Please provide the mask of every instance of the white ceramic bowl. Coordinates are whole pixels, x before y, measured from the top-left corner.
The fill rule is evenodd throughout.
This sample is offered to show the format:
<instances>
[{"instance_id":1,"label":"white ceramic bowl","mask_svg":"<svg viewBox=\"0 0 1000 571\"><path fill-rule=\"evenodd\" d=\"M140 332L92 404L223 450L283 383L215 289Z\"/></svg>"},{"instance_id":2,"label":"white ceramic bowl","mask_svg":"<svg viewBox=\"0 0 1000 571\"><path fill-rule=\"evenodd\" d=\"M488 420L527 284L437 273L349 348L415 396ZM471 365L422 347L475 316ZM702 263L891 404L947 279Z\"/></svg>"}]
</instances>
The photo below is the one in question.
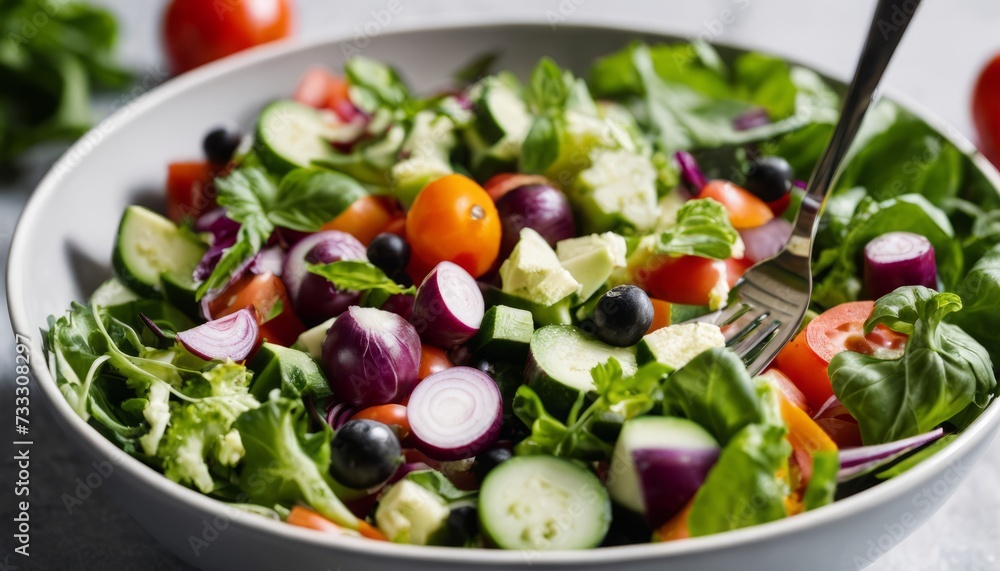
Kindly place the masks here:
<instances>
[{"instance_id":1,"label":"white ceramic bowl","mask_svg":"<svg viewBox=\"0 0 1000 571\"><path fill-rule=\"evenodd\" d=\"M181 558L203 569L407 569L412 571L469 568L511 569L528 567L631 570L668 568L674 571L738 568L745 570L799 568L806 564L811 570L859 569L896 544L935 512L984 451L1000 424L1000 407L993 406L950 446L900 477L822 509L769 524L713 536L665 544L647 544L574 552L531 553L404 546L324 535L240 512L173 482L119 450L73 413L44 366L39 330L49 315L62 313L73 300L83 300L110 274L109 261L119 215L128 204L140 202L162 207L162 185L167 161L199 156L201 137L207 127L228 119L248 124L266 101L287 96L305 70L318 62L339 69L351 38L337 38L304 45L285 45L257 50L206 67L169 82L124 107L73 146L45 178L26 207L14 235L8 266L8 302L15 331L31 335L34 379L72 445L88 459L113 462L112 485L103 487L151 534ZM581 73L595 57L612 52L634 39L673 40L653 32L613 28L511 24L476 27L411 29L380 35L362 53L397 65L419 90L443 86L452 71L484 51L502 50L501 66L523 74L544 54ZM971 155L972 146L937 119L915 110ZM975 162L1000 189L1000 177L982 157L974 156Z\"/></svg>"}]
</instances>

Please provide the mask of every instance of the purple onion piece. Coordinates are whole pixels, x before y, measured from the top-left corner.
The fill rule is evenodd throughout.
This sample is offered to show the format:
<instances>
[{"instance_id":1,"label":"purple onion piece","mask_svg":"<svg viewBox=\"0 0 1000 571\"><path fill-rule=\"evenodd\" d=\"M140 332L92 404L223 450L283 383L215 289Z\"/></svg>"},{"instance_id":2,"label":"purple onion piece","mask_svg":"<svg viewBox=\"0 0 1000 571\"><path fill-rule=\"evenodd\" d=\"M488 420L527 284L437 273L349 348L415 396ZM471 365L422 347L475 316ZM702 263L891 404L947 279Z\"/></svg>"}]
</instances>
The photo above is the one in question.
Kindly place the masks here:
<instances>
[{"instance_id":1,"label":"purple onion piece","mask_svg":"<svg viewBox=\"0 0 1000 571\"><path fill-rule=\"evenodd\" d=\"M838 474L838 481L843 482L887 464L907 453L936 440L944 435L944 430L939 427L932 431L911 437L883 444L841 449L839 453L841 468Z\"/></svg>"},{"instance_id":2,"label":"purple onion piece","mask_svg":"<svg viewBox=\"0 0 1000 571\"><path fill-rule=\"evenodd\" d=\"M256 346L259 335L259 328L255 315L248 309L243 309L234 313L176 334L176 338L191 353L206 360L226 360L241 361L246 360Z\"/></svg>"},{"instance_id":3,"label":"purple onion piece","mask_svg":"<svg viewBox=\"0 0 1000 571\"><path fill-rule=\"evenodd\" d=\"M445 261L438 264L426 277L417 291L410 320L424 341L443 348L448 348L471 339L479 329L485 312L484 298L476 280L461 267L451 262Z\"/></svg>"},{"instance_id":4,"label":"purple onion piece","mask_svg":"<svg viewBox=\"0 0 1000 571\"><path fill-rule=\"evenodd\" d=\"M745 246L745 258L753 264L776 255L786 244L791 235L792 229L791 223L780 217L775 217L764 225L739 231Z\"/></svg>"},{"instance_id":5,"label":"purple onion piece","mask_svg":"<svg viewBox=\"0 0 1000 571\"><path fill-rule=\"evenodd\" d=\"M358 260L367 261L366 249L364 245L350 234L338 231L326 231L313 234L302 239L289 251L285 259L282 275L282 279L287 289L297 315L308 326L314 326L343 313L350 305L356 305L360 300L362 293L339 291L327 280L321 276L313 274L308 270L309 264L322 264L345 260Z\"/></svg>"},{"instance_id":6,"label":"purple onion piece","mask_svg":"<svg viewBox=\"0 0 1000 571\"><path fill-rule=\"evenodd\" d=\"M418 449L432 459L442 461L459 460L472 457L487 449L497 440L502 421L503 409L499 388L490 376L475 368L458 366L450 368L430 375L418 384L410 396L407 406L407 414L413 438Z\"/></svg>"},{"instance_id":7,"label":"purple onion piece","mask_svg":"<svg viewBox=\"0 0 1000 571\"><path fill-rule=\"evenodd\" d=\"M168 340L172 341L176 336L176 334L172 332L168 333L162 330L153 320L143 313L140 312L139 316L141 321L147 326L154 335L163 340Z\"/></svg>"},{"instance_id":8,"label":"purple onion piece","mask_svg":"<svg viewBox=\"0 0 1000 571\"><path fill-rule=\"evenodd\" d=\"M332 404L327 410L325 417L326 423L335 430L339 429L355 415L356 411L350 404L342 402Z\"/></svg>"},{"instance_id":9,"label":"purple onion piece","mask_svg":"<svg viewBox=\"0 0 1000 571\"><path fill-rule=\"evenodd\" d=\"M835 395L831 395L818 410L812 417L814 420L820 418L823 414L832 409L836 407L842 406L842 404L839 400Z\"/></svg>"},{"instance_id":10,"label":"purple onion piece","mask_svg":"<svg viewBox=\"0 0 1000 571\"><path fill-rule=\"evenodd\" d=\"M709 472L716 462L720 453L718 449L649 448L632 450L632 457L646 509L646 521L653 527L660 526L681 510L691 499L706 479Z\"/></svg>"},{"instance_id":11,"label":"purple onion piece","mask_svg":"<svg viewBox=\"0 0 1000 571\"><path fill-rule=\"evenodd\" d=\"M525 228L530 228L538 232L553 248L558 241L576 236L576 228L570 204L563 192L551 186L543 184L529 184L509 191L496 201L496 206L500 217L502 229L502 238L499 260L506 259L514 248L520 238L520 231Z\"/></svg>"},{"instance_id":12,"label":"purple onion piece","mask_svg":"<svg viewBox=\"0 0 1000 571\"><path fill-rule=\"evenodd\" d=\"M398 315L377 309L352 306L336 320L327 333L322 349L322 361L334 398L360 409L375 405L397 402L408 396L417 382L421 351L419 335L413 326Z\"/></svg>"},{"instance_id":13,"label":"purple onion piece","mask_svg":"<svg viewBox=\"0 0 1000 571\"><path fill-rule=\"evenodd\" d=\"M873 239L864 248L864 267L863 276L866 289L874 298L878 298L903 286L921 286L937 289L937 269L934 248L928 239L924 236L908 232L889 232Z\"/></svg>"},{"instance_id":14,"label":"purple onion piece","mask_svg":"<svg viewBox=\"0 0 1000 571\"><path fill-rule=\"evenodd\" d=\"M248 268L250 272L257 275L270 273L280 277L282 275L285 258L285 251L279 246L276 245L265 248L255 256Z\"/></svg>"},{"instance_id":15,"label":"purple onion piece","mask_svg":"<svg viewBox=\"0 0 1000 571\"><path fill-rule=\"evenodd\" d=\"M808 183L805 181L800 180L796 180L792 182L792 186L799 189L806 190L808 187Z\"/></svg>"},{"instance_id":16,"label":"purple onion piece","mask_svg":"<svg viewBox=\"0 0 1000 571\"><path fill-rule=\"evenodd\" d=\"M394 294L389 297L380 309L396 314L408 320L412 314L414 305L415 296L404 294Z\"/></svg>"},{"instance_id":17,"label":"purple onion piece","mask_svg":"<svg viewBox=\"0 0 1000 571\"><path fill-rule=\"evenodd\" d=\"M737 131L744 131L770 124L771 120L767 110L763 108L755 108L736 117L733 121L733 128Z\"/></svg>"},{"instance_id":18,"label":"purple onion piece","mask_svg":"<svg viewBox=\"0 0 1000 571\"><path fill-rule=\"evenodd\" d=\"M707 185L707 180L698 165L696 160L691 154L684 151L679 151L675 153L675 158L679 165L682 178L687 184L692 193L696 195Z\"/></svg>"}]
</instances>

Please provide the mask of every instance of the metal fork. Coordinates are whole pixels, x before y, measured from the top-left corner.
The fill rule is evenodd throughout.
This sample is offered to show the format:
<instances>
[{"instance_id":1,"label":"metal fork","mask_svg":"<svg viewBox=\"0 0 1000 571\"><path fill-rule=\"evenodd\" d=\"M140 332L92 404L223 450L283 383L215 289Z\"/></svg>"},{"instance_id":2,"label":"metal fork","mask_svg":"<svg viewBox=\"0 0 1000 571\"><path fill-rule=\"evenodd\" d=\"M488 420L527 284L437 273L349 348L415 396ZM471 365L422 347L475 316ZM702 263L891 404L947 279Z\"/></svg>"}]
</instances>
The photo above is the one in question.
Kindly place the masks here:
<instances>
[{"instance_id":1,"label":"metal fork","mask_svg":"<svg viewBox=\"0 0 1000 571\"><path fill-rule=\"evenodd\" d=\"M875 89L918 5L920 0L879 0L853 79L845 98L841 115L830 142L812 175L789 240L778 254L751 267L731 291L727 308L693 320L715 323L722 327L728 345L742 357L752 375L762 371L799 329L809 306L812 288L810 261L819 218L829 189L871 103L876 96Z\"/></svg>"}]
</instances>

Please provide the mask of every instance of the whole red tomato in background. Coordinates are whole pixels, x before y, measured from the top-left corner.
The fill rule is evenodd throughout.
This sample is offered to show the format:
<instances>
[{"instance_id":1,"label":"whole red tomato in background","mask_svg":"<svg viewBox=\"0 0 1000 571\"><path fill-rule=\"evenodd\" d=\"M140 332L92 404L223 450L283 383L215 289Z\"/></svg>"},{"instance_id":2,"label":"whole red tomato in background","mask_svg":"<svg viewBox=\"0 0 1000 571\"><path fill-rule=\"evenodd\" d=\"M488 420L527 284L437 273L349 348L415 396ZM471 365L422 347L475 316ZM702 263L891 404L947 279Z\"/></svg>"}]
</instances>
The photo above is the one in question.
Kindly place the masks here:
<instances>
[{"instance_id":1,"label":"whole red tomato in background","mask_svg":"<svg viewBox=\"0 0 1000 571\"><path fill-rule=\"evenodd\" d=\"M975 87L973 97L972 115L979 137L979 143L982 151L995 164L1000 165L1000 55L996 55L983 70Z\"/></svg>"},{"instance_id":2,"label":"whole red tomato in background","mask_svg":"<svg viewBox=\"0 0 1000 571\"><path fill-rule=\"evenodd\" d=\"M175 74L180 73L251 47L286 37L292 32L292 8L290 0L172 0L165 13L163 27L163 41L171 69Z\"/></svg>"}]
</instances>

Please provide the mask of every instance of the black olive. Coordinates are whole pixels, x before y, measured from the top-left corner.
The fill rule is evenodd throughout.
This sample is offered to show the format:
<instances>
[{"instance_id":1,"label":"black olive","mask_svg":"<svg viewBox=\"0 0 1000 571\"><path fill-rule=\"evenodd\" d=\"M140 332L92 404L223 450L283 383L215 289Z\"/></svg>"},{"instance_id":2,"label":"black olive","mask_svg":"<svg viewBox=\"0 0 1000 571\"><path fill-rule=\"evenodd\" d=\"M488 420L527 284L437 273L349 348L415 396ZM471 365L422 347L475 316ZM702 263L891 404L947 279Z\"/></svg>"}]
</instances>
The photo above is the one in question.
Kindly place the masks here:
<instances>
[{"instance_id":1,"label":"black olive","mask_svg":"<svg viewBox=\"0 0 1000 571\"><path fill-rule=\"evenodd\" d=\"M482 453L476 457L471 470L479 482L482 482L488 473L500 464L510 459L513 454L509 449L498 447L492 448Z\"/></svg>"},{"instance_id":2,"label":"black olive","mask_svg":"<svg viewBox=\"0 0 1000 571\"><path fill-rule=\"evenodd\" d=\"M594 333L601 340L610 345L624 347L635 345L643 336L652 324L653 316L653 307L648 295L639 287L632 285L619 285L606 292L599 300L593 314Z\"/></svg>"},{"instance_id":3,"label":"black olive","mask_svg":"<svg viewBox=\"0 0 1000 571\"><path fill-rule=\"evenodd\" d=\"M203 141L203 150L210 163L218 165L223 165L229 162L232 158L242 139L242 134L239 129L233 126L224 125L215 128L208 132Z\"/></svg>"},{"instance_id":4,"label":"black olive","mask_svg":"<svg viewBox=\"0 0 1000 571\"><path fill-rule=\"evenodd\" d=\"M390 233L381 233L372 240L367 249L367 257L372 264L384 271L386 275L392 277L403 273L409 262L411 253L409 244L400 236Z\"/></svg>"},{"instance_id":5,"label":"black olive","mask_svg":"<svg viewBox=\"0 0 1000 571\"><path fill-rule=\"evenodd\" d=\"M782 198L790 191L794 173L788 162L784 158L773 156L767 156L751 161L747 171L747 178L744 186L749 191L766 202L773 202Z\"/></svg>"},{"instance_id":6,"label":"black olive","mask_svg":"<svg viewBox=\"0 0 1000 571\"><path fill-rule=\"evenodd\" d=\"M477 510L474 506L468 505L463 505L453 508L449 514L447 522L448 526L453 530L462 543L466 543L475 538L479 530Z\"/></svg>"},{"instance_id":7,"label":"black olive","mask_svg":"<svg viewBox=\"0 0 1000 571\"><path fill-rule=\"evenodd\" d=\"M390 478L402 461L402 452L400 442L391 428L380 422L364 419L348 421L337 431L331 443L330 475L340 483L354 489L367 489L380 485Z\"/></svg>"}]
</instances>

